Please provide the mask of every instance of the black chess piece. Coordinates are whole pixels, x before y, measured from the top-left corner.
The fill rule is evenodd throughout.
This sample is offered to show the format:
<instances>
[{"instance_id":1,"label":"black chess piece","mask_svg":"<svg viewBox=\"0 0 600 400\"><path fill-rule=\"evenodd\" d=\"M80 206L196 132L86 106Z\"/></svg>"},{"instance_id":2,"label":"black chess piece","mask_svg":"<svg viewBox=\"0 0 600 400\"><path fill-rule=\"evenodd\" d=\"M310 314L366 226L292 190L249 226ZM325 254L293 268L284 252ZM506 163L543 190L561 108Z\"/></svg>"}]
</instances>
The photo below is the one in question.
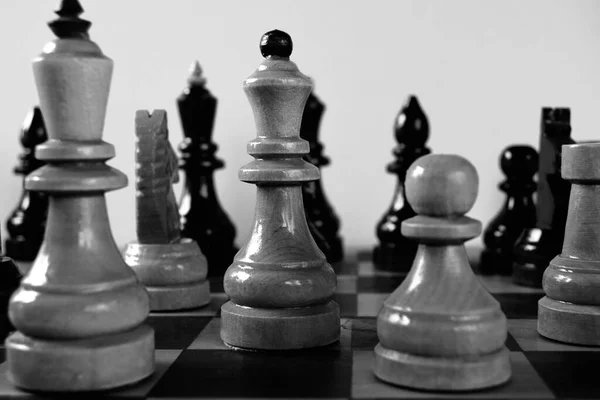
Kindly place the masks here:
<instances>
[{"instance_id":1,"label":"black chess piece","mask_svg":"<svg viewBox=\"0 0 600 400\"><path fill-rule=\"evenodd\" d=\"M571 137L570 114L570 108L543 108L542 113L539 158L536 215L536 228L526 229L519 238L514 248L513 281L518 284L525 286L541 287L543 274L550 261L560 252L564 237L570 190L570 183L561 177L561 161L562 145L576 143Z\"/></svg>"},{"instance_id":2,"label":"black chess piece","mask_svg":"<svg viewBox=\"0 0 600 400\"><path fill-rule=\"evenodd\" d=\"M423 111L416 96L411 95L396 117L395 124L395 136L398 144L393 151L395 158L387 167L388 172L397 175L398 179L394 196L390 207L377 225L376 231L380 244L374 248L373 261L377 269L401 272L408 272L412 265L418 245L416 241L406 238L401 232L401 225L403 221L416 215L406 199L404 184L407 170L416 159L431 152L426 145L429 135L429 125L427 117Z\"/></svg>"},{"instance_id":3,"label":"black chess piece","mask_svg":"<svg viewBox=\"0 0 600 400\"><path fill-rule=\"evenodd\" d=\"M192 67L187 87L177 100L183 131L185 137L179 147L181 153L180 168L184 171L185 181L183 192L180 201L180 211L183 236L195 239L208 261L208 276L223 276L238 250L234 243L237 230L219 203L213 180L214 171L224 167L224 162L215 156L218 146L211 140L217 103L217 99L206 89L201 67L197 61Z\"/></svg>"},{"instance_id":4,"label":"black chess piece","mask_svg":"<svg viewBox=\"0 0 600 400\"><path fill-rule=\"evenodd\" d=\"M535 226L536 209L533 199L533 193L537 187L533 178L537 171L539 158L536 150L530 146L524 145L508 146L502 151L500 159L500 166L507 179L498 186L500 190L506 193L506 200L502 208L490 222L484 232L483 239L485 246L480 258L479 271L483 274L491 274L512 275L513 249L518 238L524 230Z\"/></svg>"},{"instance_id":5,"label":"black chess piece","mask_svg":"<svg viewBox=\"0 0 600 400\"><path fill-rule=\"evenodd\" d=\"M27 261L34 261L42 243L46 224L48 209L48 199L45 193L31 191L23 189L19 202L6 223L8 237L5 242L5 255L16 260ZM20 140L24 150L19 157L19 163L14 169L15 173L24 177L45 164L35 157L35 147L47 140L47 133L40 108L35 106L28 114L21 131Z\"/></svg>"},{"instance_id":6,"label":"black chess piece","mask_svg":"<svg viewBox=\"0 0 600 400\"><path fill-rule=\"evenodd\" d=\"M309 223L309 228L320 248L330 263L341 261L343 257L343 242L338 233L340 228L340 219L326 197L320 180L303 183L303 197L306 216ZM319 168L330 164L330 159L323 154L323 146L319 141L319 127L325 108L324 104L311 92L305 106L300 129L300 137L308 141L310 145L310 152L304 159Z\"/></svg>"},{"instance_id":7,"label":"black chess piece","mask_svg":"<svg viewBox=\"0 0 600 400\"><path fill-rule=\"evenodd\" d=\"M5 256L0 256L0 340L4 340L10 332L14 331L15 329L8 316L8 307L9 301L13 293L19 287L22 277L22 275L16 263L12 258Z\"/></svg>"},{"instance_id":8,"label":"black chess piece","mask_svg":"<svg viewBox=\"0 0 600 400\"><path fill-rule=\"evenodd\" d=\"M8 305L11 297L15 290L19 287L22 275L16 263L12 258L4 256L0 256L0 340L4 340L15 328L10 321L8 315Z\"/></svg>"}]
</instances>

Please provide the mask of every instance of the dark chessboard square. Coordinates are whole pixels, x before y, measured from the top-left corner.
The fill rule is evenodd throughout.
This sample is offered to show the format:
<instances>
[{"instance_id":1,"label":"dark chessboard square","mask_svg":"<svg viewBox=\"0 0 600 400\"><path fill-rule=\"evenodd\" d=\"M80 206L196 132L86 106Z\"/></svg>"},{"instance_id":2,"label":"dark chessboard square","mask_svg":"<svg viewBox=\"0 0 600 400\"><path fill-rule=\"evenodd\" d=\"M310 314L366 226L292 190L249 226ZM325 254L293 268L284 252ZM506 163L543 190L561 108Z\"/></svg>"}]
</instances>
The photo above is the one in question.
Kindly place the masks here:
<instances>
[{"instance_id":1,"label":"dark chessboard square","mask_svg":"<svg viewBox=\"0 0 600 400\"><path fill-rule=\"evenodd\" d=\"M405 278L406 274L391 274L387 275L367 276L358 276L358 293L391 293L397 289Z\"/></svg>"},{"instance_id":2,"label":"dark chessboard square","mask_svg":"<svg viewBox=\"0 0 600 400\"><path fill-rule=\"evenodd\" d=\"M349 275L337 275L337 280L336 293L347 294L357 294L357 277Z\"/></svg>"},{"instance_id":3,"label":"dark chessboard square","mask_svg":"<svg viewBox=\"0 0 600 400\"><path fill-rule=\"evenodd\" d=\"M376 318L359 318L346 321L342 326L342 329L351 330L351 348L354 350L373 350L378 342Z\"/></svg>"},{"instance_id":4,"label":"dark chessboard square","mask_svg":"<svg viewBox=\"0 0 600 400\"><path fill-rule=\"evenodd\" d=\"M332 263L331 265L337 275L356 275L358 269L358 265L356 262L352 261L345 260L345 261L338 262L336 263Z\"/></svg>"},{"instance_id":5,"label":"dark chessboard square","mask_svg":"<svg viewBox=\"0 0 600 400\"><path fill-rule=\"evenodd\" d=\"M561 342L547 338L538 333L537 328L537 319L510 319L508 322L508 329L510 334L517 342L522 350L527 351L557 351L590 352L600 352L600 347L594 346L588 346L578 345Z\"/></svg>"},{"instance_id":6,"label":"dark chessboard square","mask_svg":"<svg viewBox=\"0 0 600 400\"><path fill-rule=\"evenodd\" d=\"M221 338L220 334L221 326L221 318L213 318L209 323L189 346L188 349L193 350L228 350L232 349L226 345ZM323 350L330 350L337 351L341 349L350 349L351 343L351 331L343 328L343 326L349 321L343 317L340 322L341 325L339 341L327 346L320 348Z\"/></svg>"},{"instance_id":7,"label":"dark chessboard square","mask_svg":"<svg viewBox=\"0 0 600 400\"><path fill-rule=\"evenodd\" d=\"M147 320L148 325L154 328L155 336L155 345L156 349L171 349L182 350L187 348L202 331L213 317L180 316L160 315L151 315Z\"/></svg>"},{"instance_id":8,"label":"dark chessboard square","mask_svg":"<svg viewBox=\"0 0 600 400\"><path fill-rule=\"evenodd\" d=\"M508 332L505 344L509 351L522 351L516 339L512 336L510 332Z\"/></svg>"},{"instance_id":9,"label":"dark chessboard square","mask_svg":"<svg viewBox=\"0 0 600 400\"><path fill-rule=\"evenodd\" d=\"M600 382L598 372L595 366L600 365L600 352L546 351L540 351L536 352L525 352L526 356L541 377L557 397L562 398L596 399L600 398Z\"/></svg>"},{"instance_id":10,"label":"dark chessboard square","mask_svg":"<svg viewBox=\"0 0 600 400\"><path fill-rule=\"evenodd\" d=\"M336 293L333 299L340 307L340 317L353 317L357 316L357 294L348 294Z\"/></svg>"},{"instance_id":11,"label":"dark chessboard square","mask_svg":"<svg viewBox=\"0 0 600 400\"><path fill-rule=\"evenodd\" d=\"M257 352L222 350L188 350L183 352L151 392L150 397L168 398L179 398L183 397L198 398L208 397L267 398L271 397L288 398L347 398L350 394L352 367L352 353L348 351L323 351L319 349L279 352Z\"/></svg>"},{"instance_id":12,"label":"dark chessboard square","mask_svg":"<svg viewBox=\"0 0 600 400\"><path fill-rule=\"evenodd\" d=\"M372 260L372 251L364 250L365 251L360 251L358 252L356 257L358 262L368 262Z\"/></svg>"},{"instance_id":13,"label":"dark chessboard square","mask_svg":"<svg viewBox=\"0 0 600 400\"><path fill-rule=\"evenodd\" d=\"M537 318L538 306L538 300L543 297L543 293L493 293L493 295L500 303L502 310L508 319L533 319Z\"/></svg>"},{"instance_id":14,"label":"dark chessboard square","mask_svg":"<svg viewBox=\"0 0 600 400\"><path fill-rule=\"evenodd\" d=\"M214 277L211 277L207 280L209 280L210 290L211 293L224 293L223 278L224 280L223 276L218 276Z\"/></svg>"}]
</instances>

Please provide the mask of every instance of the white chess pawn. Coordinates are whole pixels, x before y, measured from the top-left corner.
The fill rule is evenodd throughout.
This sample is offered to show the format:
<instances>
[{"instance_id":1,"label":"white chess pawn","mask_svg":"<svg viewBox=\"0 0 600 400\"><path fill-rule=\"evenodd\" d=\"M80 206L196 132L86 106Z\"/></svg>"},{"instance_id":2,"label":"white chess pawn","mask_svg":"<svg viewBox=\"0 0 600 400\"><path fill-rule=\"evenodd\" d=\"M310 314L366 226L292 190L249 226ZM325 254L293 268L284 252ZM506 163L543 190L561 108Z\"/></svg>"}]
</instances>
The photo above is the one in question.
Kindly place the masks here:
<instances>
[{"instance_id":1,"label":"white chess pawn","mask_svg":"<svg viewBox=\"0 0 600 400\"><path fill-rule=\"evenodd\" d=\"M375 349L375 373L380 379L397 385L430 390L473 390L498 385L508 380L511 374L508 351L505 346L507 334L506 319L497 301L482 287L468 263L464 242L481 234L481 222L465 216L476 200L478 188L478 175L473 165L464 158L454 155L435 155L422 156L412 164L407 173L406 184L407 200L418 215L402 222L402 235L420 241L412 269L401 285L386 299L377 319L377 331L380 342Z\"/></svg>"}]
</instances>

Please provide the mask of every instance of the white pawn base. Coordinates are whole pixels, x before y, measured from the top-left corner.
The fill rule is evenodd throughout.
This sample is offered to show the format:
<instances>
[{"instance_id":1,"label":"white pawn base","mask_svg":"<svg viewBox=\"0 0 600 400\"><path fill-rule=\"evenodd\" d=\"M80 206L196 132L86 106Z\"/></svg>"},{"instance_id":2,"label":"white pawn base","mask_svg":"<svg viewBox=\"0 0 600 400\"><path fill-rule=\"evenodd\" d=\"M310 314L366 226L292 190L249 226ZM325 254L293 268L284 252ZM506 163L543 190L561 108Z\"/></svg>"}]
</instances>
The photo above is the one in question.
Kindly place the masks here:
<instances>
[{"instance_id":1,"label":"white pawn base","mask_svg":"<svg viewBox=\"0 0 600 400\"><path fill-rule=\"evenodd\" d=\"M600 306L588 305L579 305L565 302L557 301L547 297L544 297L538 301L538 332L542 335L551 339L573 344L600 346Z\"/></svg>"},{"instance_id":2,"label":"white pawn base","mask_svg":"<svg viewBox=\"0 0 600 400\"><path fill-rule=\"evenodd\" d=\"M231 346L244 349L265 350L285 350L318 347L328 345L339 340L340 330L340 316L338 304L332 301L324 304L309 307L272 309L264 309L238 306L230 301L221 306L221 337L224 342Z\"/></svg>"},{"instance_id":3,"label":"white pawn base","mask_svg":"<svg viewBox=\"0 0 600 400\"><path fill-rule=\"evenodd\" d=\"M205 281L197 283L177 285L179 286L154 287L146 286L150 300L150 309L153 311L164 311L188 309L204 306L210 302L210 286L208 281Z\"/></svg>"},{"instance_id":4,"label":"white pawn base","mask_svg":"<svg viewBox=\"0 0 600 400\"><path fill-rule=\"evenodd\" d=\"M54 392L96 391L111 389L135 383L151 375L154 370L154 331L146 325L142 325L132 330L112 335L75 340L49 340L32 338L17 332L8 337L5 344L9 380L22 389L33 391Z\"/></svg>"},{"instance_id":5,"label":"white pawn base","mask_svg":"<svg viewBox=\"0 0 600 400\"><path fill-rule=\"evenodd\" d=\"M177 242L166 244L151 244L129 243L126 248L124 254L125 261L135 272L140 282L147 288L150 300L150 311L170 311L195 308L207 305L210 301L210 288L209 283L206 279L207 273L207 261L196 242L186 237Z\"/></svg>"},{"instance_id":6,"label":"white pawn base","mask_svg":"<svg viewBox=\"0 0 600 400\"><path fill-rule=\"evenodd\" d=\"M385 348L379 343L375 348L375 362L374 373L379 379L393 384L417 389L437 391L465 391L482 389L499 385L509 380L511 373L511 369L508 349L504 347L499 351L477 357L457 358L424 357L400 352Z\"/></svg>"}]
</instances>

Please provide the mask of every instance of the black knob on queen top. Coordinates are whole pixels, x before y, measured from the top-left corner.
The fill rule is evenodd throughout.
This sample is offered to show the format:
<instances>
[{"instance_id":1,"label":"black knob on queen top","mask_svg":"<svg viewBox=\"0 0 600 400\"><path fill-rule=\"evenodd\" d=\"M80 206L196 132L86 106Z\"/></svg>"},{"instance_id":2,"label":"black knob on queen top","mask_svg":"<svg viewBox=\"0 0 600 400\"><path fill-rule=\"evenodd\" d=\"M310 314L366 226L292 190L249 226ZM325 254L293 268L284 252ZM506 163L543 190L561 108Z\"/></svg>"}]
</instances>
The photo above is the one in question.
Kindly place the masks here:
<instances>
[{"instance_id":1,"label":"black knob on queen top","mask_svg":"<svg viewBox=\"0 0 600 400\"><path fill-rule=\"evenodd\" d=\"M260 46L261 54L267 59L273 56L285 58L289 58L293 49L293 44L290 35L285 32L278 30L273 30L266 33L261 37Z\"/></svg>"}]
</instances>

